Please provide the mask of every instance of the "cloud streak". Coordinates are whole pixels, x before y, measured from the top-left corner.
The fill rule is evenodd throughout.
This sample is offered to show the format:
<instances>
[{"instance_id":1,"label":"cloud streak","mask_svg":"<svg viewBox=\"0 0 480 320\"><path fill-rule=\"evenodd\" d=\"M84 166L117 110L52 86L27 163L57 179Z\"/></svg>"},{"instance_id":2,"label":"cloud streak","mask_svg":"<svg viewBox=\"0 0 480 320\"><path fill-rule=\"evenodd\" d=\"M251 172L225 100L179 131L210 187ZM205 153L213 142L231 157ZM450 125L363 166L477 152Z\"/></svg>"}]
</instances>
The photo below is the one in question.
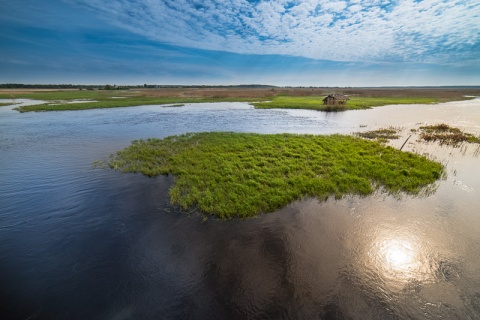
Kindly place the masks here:
<instances>
[{"instance_id":1,"label":"cloud streak","mask_svg":"<svg viewBox=\"0 0 480 320\"><path fill-rule=\"evenodd\" d=\"M475 0L452 1L436 0L400 0L396 1L376 0L359 1L301 0L291 1L285 0L273 1L219 0L196 1L180 0L65 0L79 6L89 8L113 25L167 44L191 48L224 51L243 54L277 54L306 57L316 59L343 61L381 61L441 63L467 63L480 60L476 51L480 44L480 3Z\"/></svg>"}]
</instances>

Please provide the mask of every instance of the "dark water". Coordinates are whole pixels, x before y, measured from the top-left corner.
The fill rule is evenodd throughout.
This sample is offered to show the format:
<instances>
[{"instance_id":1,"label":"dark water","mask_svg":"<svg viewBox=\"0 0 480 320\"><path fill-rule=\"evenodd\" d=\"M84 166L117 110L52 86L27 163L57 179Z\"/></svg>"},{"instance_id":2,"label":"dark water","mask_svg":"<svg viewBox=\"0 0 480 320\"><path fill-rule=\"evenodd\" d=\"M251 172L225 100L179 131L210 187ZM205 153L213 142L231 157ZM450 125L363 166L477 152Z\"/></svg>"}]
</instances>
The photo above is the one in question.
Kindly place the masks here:
<instances>
[{"instance_id":1,"label":"dark water","mask_svg":"<svg viewBox=\"0 0 480 320\"><path fill-rule=\"evenodd\" d=\"M412 138L406 148L446 163L448 176L437 184L435 193L419 197L392 197L379 192L369 198L348 197L340 201L330 200L320 203L313 198L294 203L281 210L252 219L224 221L205 219L194 212L183 212L169 205L167 197L171 177L148 178L106 170L92 170L91 164L128 145L132 139L165 136L195 131L291 132L306 133L347 133L389 125L404 126L404 137L419 123L446 122L480 135L480 101L476 100L431 106L390 106L370 110L328 114L308 111L255 110L244 104L210 104L171 108L155 106L104 110L20 114L7 107L0 107L0 319L224 319L480 319L480 160L476 146L456 148L419 144ZM403 138L392 145L403 144Z\"/></svg>"}]
</instances>

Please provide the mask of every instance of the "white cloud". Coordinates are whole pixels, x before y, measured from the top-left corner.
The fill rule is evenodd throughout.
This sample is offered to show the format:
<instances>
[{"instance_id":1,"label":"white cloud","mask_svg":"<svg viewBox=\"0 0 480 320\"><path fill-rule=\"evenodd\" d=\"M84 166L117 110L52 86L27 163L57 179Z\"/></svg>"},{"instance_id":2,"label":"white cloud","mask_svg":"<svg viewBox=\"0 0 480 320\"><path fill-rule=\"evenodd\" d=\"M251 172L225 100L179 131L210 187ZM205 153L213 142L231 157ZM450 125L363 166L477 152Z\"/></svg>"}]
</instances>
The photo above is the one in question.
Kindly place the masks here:
<instances>
[{"instance_id":1,"label":"white cloud","mask_svg":"<svg viewBox=\"0 0 480 320\"><path fill-rule=\"evenodd\" d=\"M426 0L418 2L413 0L386 1L382 0L354 1L303 0L287 1L208 0L204 1L170 0L66 0L93 9L113 24L162 42L180 46L252 54L282 54L329 60L352 61L385 61L394 60L420 62L455 62L478 59L478 54L471 48L480 44L480 3L476 0Z\"/></svg>"},{"instance_id":2,"label":"white cloud","mask_svg":"<svg viewBox=\"0 0 480 320\"><path fill-rule=\"evenodd\" d=\"M322 4L322 9L323 9L334 12L340 13L347 7L347 3L343 1L335 1L333 2L329 2L323 5Z\"/></svg>"}]
</instances>

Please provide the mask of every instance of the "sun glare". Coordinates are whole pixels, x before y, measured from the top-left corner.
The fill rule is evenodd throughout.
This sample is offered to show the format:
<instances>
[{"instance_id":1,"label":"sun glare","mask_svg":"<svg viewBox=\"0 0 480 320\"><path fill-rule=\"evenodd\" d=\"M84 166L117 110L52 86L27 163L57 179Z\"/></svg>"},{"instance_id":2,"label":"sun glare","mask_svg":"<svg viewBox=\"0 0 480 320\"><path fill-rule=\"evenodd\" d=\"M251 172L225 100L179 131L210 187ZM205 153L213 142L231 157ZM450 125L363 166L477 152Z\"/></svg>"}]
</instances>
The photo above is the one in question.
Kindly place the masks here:
<instances>
[{"instance_id":1,"label":"sun glare","mask_svg":"<svg viewBox=\"0 0 480 320\"><path fill-rule=\"evenodd\" d=\"M381 247L382 251L380 253L383 258L387 268L393 271L406 271L410 269L415 267L416 261L416 252L414 247L411 243L407 241L397 240L386 240Z\"/></svg>"},{"instance_id":2,"label":"sun glare","mask_svg":"<svg viewBox=\"0 0 480 320\"><path fill-rule=\"evenodd\" d=\"M370 254L371 259L370 262L374 264L374 269L377 270L379 276L381 277L393 286L402 285L413 280L424 281L428 281L432 276L432 271L427 258L419 241L413 236L388 234L380 238L376 241L372 243Z\"/></svg>"}]
</instances>

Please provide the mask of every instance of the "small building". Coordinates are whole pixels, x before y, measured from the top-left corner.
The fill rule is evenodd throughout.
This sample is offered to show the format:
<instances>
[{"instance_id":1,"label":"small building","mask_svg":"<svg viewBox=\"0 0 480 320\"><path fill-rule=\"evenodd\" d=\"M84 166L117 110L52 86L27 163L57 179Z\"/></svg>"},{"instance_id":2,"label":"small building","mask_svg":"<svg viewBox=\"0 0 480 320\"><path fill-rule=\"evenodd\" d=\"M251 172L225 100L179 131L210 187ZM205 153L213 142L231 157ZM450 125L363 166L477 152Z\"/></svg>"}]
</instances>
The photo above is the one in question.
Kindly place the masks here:
<instances>
[{"instance_id":1,"label":"small building","mask_svg":"<svg viewBox=\"0 0 480 320\"><path fill-rule=\"evenodd\" d=\"M339 94L332 94L330 95L329 95L323 99L324 105L346 105L346 104L349 99L347 96Z\"/></svg>"}]
</instances>

